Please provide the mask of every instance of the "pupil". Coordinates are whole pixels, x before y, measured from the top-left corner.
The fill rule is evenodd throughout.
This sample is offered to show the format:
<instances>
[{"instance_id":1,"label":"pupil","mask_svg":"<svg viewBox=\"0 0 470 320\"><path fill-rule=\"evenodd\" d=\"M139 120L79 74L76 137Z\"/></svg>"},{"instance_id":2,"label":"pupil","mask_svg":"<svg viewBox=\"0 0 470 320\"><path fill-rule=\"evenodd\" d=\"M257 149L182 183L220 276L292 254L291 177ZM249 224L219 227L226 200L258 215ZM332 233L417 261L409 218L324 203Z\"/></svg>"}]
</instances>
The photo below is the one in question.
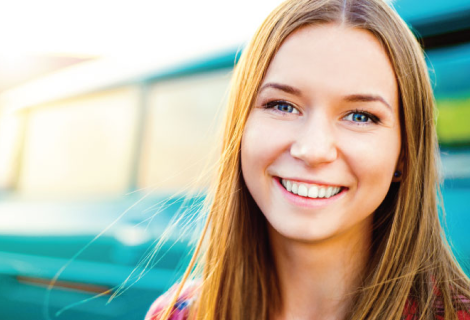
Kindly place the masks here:
<instances>
[{"instance_id":1,"label":"pupil","mask_svg":"<svg viewBox=\"0 0 470 320\"><path fill-rule=\"evenodd\" d=\"M355 114L354 116L354 120L361 122L365 122L367 121L367 117L365 115L361 114Z\"/></svg>"}]
</instances>

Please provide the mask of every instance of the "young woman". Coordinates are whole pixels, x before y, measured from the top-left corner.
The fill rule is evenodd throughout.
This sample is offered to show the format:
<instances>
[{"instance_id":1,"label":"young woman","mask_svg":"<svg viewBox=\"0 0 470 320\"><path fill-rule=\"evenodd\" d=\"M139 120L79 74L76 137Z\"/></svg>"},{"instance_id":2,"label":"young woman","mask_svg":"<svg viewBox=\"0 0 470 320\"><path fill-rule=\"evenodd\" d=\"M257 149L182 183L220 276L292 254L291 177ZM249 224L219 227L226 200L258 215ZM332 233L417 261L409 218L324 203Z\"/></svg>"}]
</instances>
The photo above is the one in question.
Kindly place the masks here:
<instances>
[{"instance_id":1,"label":"young woman","mask_svg":"<svg viewBox=\"0 0 470 320\"><path fill-rule=\"evenodd\" d=\"M444 239L439 222L436 198L438 194L438 154L434 123L434 101L421 47L400 17L381 0L289 0L276 9L265 21L245 50L235 70L229 104L218 176L209 200L211 204L205 228L193 259L182 282L156 301L146 319L180 319L229 320L267 319L274 320L303 319L470 319L469 307L470 287L468 279L456 263Z\"/></svg>"}]
</instances>

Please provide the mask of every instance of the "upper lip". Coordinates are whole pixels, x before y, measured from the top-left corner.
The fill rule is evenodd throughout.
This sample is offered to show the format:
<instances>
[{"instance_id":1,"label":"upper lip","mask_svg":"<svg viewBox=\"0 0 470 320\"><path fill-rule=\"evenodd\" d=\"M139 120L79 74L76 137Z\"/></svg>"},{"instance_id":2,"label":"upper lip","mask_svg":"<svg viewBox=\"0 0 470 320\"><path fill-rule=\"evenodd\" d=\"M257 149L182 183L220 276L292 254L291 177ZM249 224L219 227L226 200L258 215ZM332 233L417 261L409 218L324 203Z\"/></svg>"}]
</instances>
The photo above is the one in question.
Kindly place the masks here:
<instances>
[{"instance_id":1,"label":"upper lip","mask_svg":"<svg viewBox=\"0 0 470 320\"><path fill-rule=\"evenodd\" d=\"M291 177L280 177L280 176L277 178L281 179L298 182L298 183L311 184L327 186L336 187L345 187L342 185L319 180L302 179L294 177L290 178Z\"/></svg>"}]
</instances>

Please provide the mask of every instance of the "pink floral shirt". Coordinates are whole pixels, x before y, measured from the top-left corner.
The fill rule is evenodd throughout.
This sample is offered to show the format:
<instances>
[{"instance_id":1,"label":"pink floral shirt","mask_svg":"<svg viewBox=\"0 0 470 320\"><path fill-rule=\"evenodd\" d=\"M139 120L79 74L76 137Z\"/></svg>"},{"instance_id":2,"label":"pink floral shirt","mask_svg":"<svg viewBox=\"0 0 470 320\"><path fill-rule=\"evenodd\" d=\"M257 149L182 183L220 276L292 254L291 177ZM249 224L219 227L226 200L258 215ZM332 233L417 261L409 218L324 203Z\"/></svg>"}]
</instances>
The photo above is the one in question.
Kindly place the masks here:
<instances>
[{"instance_id":1,"label":"pink floral shirt","mask_svg":"<svg viewBox=\"0 0 470 320\"><path fill-rule=\"evenodd\" d=\"M167 320L187 320L189 316L189 308L196 299L198 286L196 282L187 282L184 287L179 297L173 307L173 310L169 319ZM164 294L157 299L152 305L145 318L145 320L159 320L159 317L171 302L175 293L178 288L178 283L171 288Z\"/></svg>"}]
</instances>

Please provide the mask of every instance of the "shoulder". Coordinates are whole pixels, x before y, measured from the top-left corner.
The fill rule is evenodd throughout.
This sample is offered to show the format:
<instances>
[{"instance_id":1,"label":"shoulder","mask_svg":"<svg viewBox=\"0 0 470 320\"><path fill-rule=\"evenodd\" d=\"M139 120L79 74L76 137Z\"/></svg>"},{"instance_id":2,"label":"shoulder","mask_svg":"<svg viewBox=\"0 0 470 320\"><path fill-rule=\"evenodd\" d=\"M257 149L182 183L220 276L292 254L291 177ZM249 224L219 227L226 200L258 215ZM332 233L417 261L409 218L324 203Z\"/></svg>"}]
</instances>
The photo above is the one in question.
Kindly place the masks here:
<instances>
[{"instance_id":1,"label":"shoulder","mask_svg":"<svg viewBox=\"0 0 470 320\"><path fill-rule=\"evenodd\" d=\"M176 302L172 307L172 312L170 318L167 320L186 320L188 319L190 307L196 299L198 291L199 283L198 281L188 281L184 286ZM168 307L172 300L176 291L178 290L179 284L176 284L156 300L151 306L144 320L159 320L159 317L164 310Z\"/></svg>"}]
</instances>

